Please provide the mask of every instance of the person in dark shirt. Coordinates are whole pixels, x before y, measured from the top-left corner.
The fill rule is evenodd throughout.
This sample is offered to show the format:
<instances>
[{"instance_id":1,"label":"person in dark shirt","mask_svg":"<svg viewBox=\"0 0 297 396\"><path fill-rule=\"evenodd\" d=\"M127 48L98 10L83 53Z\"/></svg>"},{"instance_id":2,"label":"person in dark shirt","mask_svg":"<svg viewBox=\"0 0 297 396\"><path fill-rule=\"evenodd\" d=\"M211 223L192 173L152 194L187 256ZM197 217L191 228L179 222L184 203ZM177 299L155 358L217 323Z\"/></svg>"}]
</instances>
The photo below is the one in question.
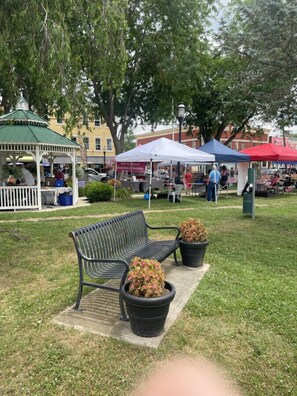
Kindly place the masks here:
<instances>
[{"instance_id":1,"label":"person in dark shirt","mask_svg":"<svg viewBox=\"0 0 297 396\"><path fill-rule=\"evenodd\" d=\"M227 185L229 174L225 165L223 165L221 169L221 173L220 184L223 188L224 187Z\"/></svg>"}]
</instances>

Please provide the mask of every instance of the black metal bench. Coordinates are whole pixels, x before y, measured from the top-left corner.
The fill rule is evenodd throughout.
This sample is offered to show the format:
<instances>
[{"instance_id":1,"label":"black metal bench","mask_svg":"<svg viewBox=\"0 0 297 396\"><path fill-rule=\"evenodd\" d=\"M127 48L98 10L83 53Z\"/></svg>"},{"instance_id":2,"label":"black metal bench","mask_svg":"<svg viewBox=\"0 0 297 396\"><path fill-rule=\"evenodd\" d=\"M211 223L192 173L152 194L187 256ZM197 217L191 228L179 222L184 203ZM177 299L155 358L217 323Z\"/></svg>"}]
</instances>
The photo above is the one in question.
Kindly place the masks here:
<instances>
[{"instance_id":1,"label":"black metal bench","mask_svg":"<svg viewBox=\"0 0 297 396\"><path fill-rule=\"evenodd\" d=\"M176 265L178 265L176 255L176 251L179 246L178 238L180 230L176 227L152 227L147 224L144 215L142 211L135 211L117 217L80 228L70 233L69 236L73 238L77 253L79 268L79 287L75 309L78 309L81 301L83 286L90 286L109 290L119 292L121 286L124 284L131 260L135 256L143 258L153 258L161 262L163 261L173 253ZM154 241L148 238L148 229L173 229L177 231L176 239ZM84 280L85 273L92 279L121 279L119 288L111 285L92 282ZM121 295L119 298L122 320L127 320Z\"/></svg>"}]
</instances>

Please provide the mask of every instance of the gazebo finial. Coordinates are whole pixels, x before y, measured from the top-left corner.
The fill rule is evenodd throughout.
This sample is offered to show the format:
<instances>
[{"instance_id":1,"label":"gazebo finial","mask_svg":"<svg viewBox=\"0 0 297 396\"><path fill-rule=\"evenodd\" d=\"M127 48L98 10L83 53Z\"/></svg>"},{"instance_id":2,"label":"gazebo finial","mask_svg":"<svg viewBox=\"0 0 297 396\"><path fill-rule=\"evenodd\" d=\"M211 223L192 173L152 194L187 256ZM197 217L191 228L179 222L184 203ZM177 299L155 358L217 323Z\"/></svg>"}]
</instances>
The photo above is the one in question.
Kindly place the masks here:
<instances>
[{"instance_id":1,"label":"gazebo finial","mask_svg":"<svg viewBox=\"0 0 297 396\"><path fill-rule=\"evenodd\" d=\"M16 110L27 110L27 111L29 110L29 106L28 101L24 98L23 93L23 89L20 89L20 96L17 102L16 106Z\"/></svg>"}]
</instances>

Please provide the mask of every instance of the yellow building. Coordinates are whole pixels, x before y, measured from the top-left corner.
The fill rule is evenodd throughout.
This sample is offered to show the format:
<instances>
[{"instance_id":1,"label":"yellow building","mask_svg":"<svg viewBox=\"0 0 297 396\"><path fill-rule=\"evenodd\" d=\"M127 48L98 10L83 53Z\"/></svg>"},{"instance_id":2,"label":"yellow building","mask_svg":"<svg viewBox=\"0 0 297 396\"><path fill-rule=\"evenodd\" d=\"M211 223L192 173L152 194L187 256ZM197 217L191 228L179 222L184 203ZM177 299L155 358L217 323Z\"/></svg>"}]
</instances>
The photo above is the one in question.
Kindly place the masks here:
<instances>
[{"instance_id":1,"label":"yellow building","mask_svg":"<svg viewBox=\"0 0 297 396\"><path fill-rule=\"evenodd\" d=\"M71 139L81 145L81 151L77 162L84 166L103 169L104 168L109 167L114 160L115 155L115 151L112 137L108 128L105 124L101 124L101 119L95 117L94 121L86 118L83 119L80 126L73 128L72 133ZM57 118L53 116L49 118L49 127L60 134L65 135L65 118L61 117L57 114ZM63 161L61 158L61 164Z\"/></svg>"}]
</instances>

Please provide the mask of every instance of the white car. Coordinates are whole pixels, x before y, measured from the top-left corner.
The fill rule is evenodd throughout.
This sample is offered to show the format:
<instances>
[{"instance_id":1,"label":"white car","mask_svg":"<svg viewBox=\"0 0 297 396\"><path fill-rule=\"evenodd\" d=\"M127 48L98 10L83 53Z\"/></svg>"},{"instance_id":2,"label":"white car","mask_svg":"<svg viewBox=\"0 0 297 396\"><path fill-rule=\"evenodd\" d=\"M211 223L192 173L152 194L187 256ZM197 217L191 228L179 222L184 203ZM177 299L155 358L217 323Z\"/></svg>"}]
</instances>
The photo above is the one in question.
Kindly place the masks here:
<instances>
[{"instance_id":1,"label":"white car","mask_svg":"<svg viewBox=\"0 0 297 396\"><path fill-rule=\"evenodd\" d=\"M100 173L95 170L96 169L89 168L85 168L85 171L88 175L88 181L90 182L94 181L98 181L105 182L107 179L107 174L105 173Z\"/></svg>"}]
</instances>

